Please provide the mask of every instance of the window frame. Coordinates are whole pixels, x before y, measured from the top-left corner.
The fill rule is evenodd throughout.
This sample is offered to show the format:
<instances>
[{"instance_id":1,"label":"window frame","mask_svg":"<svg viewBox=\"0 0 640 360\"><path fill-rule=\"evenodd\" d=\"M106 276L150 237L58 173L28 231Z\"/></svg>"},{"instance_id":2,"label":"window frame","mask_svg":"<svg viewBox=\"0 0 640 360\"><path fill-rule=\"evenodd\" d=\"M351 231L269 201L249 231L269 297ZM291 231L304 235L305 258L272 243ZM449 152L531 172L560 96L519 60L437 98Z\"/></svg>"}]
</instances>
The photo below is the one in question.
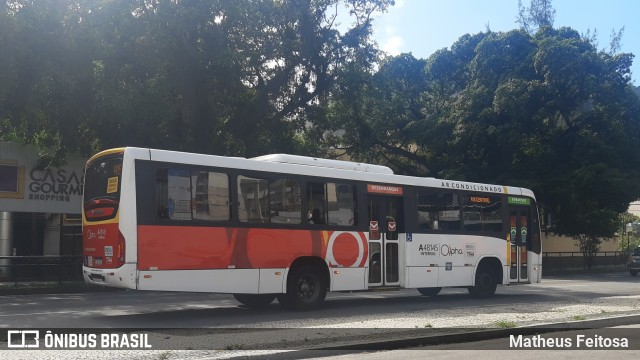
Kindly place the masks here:
<instances>
[{"instance_id":1,"label":"window frame","mask_svg":"<svg viewBox=\"0 0 640 360\"><path fill-rule=\"evenodd\" d=\"M407 193L407 197L411 202L406 205L408 211L412 211L416 214L407 219L409 228L415 233L432 234L450 234L471 235L484 236L496 238L505 238L505 231L506 213L508 206L505 205L506 199L506 194L489 192L477 192L464 190L444 189L433 187L423 187L417 186ZM466 198L470 196L479 196L499 199L501 203L500 211L500 215L502 222L501 231L484 230L484 223L480 230L469 230L465 228L464 215L463 216ZM439 217L441 204L440 200L442 195L448 193L456 194L460 198L459 213L459 218L460 226L458 230L444 229L442 228ZM420 227L418 208L420 204L419 197L426 195L432 195L437 197L438 201L438 220L438 229L426 229Z\"/></svg>"},{"instance_id":2,"label":"window frame","mask_svg":"<svg viewBox=\"0 0 640 360\"><path fill-rule=\"evenodd\" d=\"M137 210L138 224L142 225L231 227L236 228L266 228L312 230L351 231L363 231L362 226L361 214L358 208L366 191L362 192L367 183L361 181L275 172L248 170L198 165L189 165L158 161L136 160L136 174ZM159 217L157 213L158 202L156 195L156 175L158 171L170 169L184 170L194 174L201 172L209 172L226 174L229 185L229 204L230 220L208 220L191 218L191 220L175 220ZM269 186L276 180L283 179L297 182L301 189L300 208L301 223L296 223L271 222L271 208L268 209L269 222L261 223L240 221L237 203L239 202L237 181L239 175L252 178L267 179ZM305 194L307 184L312 182L319 183L324 183L326 192L326 183L332 183L351 186L353 192L354 212L354 225L307 224L306 220L306 210L308 206ZM271 207L271 201L268 197L267 204ZM329 205L325 195L325 206Z\"/></svg>"},{"instance_id":3,"label":"window frame","mask_svg":"<svg viewBox=\"0 0 640 360\"><path fill-rule=\"evenodd\" d=\"M471 192L464 192L462 198L462 208L461 212L462 218L462 227L464 231L469 233L490 234L501 234L504 230L505 219L504 212L504 197L498 194ZM489 223L482 221L485 214L485 207L480 206L480 216L479 229L475 230L468 229L465 217L465 208L471 203L473 203L472 198L488 198L491 204L495 204L494 200L498 200L500 205L499 207L500 225L500 230L493 230L487 229Z\"/></svg>"}]
</instances>

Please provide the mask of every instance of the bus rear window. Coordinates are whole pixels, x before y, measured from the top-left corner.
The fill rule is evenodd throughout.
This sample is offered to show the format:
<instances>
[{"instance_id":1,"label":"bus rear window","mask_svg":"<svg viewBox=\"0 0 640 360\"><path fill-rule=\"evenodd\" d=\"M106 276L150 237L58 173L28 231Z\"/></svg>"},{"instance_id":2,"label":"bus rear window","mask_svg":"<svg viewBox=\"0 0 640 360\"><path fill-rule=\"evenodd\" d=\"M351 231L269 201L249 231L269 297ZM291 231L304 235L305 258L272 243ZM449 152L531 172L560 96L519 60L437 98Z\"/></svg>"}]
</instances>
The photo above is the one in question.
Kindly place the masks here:
<instances>
[{"instance_id":1,"label":"bus rear window","mask_svg":"<svg viewBox=\"0 0 640 360\"><path fill-rule=\"evenodd\" d=\"M118 156L105 157L97 159L87 166L85 177L84 196L84 213L87 221L99 221L111 219L116 216L118 208L120 196L122 165L122 158L119 154Z\"/></svg>"}]
</instances>

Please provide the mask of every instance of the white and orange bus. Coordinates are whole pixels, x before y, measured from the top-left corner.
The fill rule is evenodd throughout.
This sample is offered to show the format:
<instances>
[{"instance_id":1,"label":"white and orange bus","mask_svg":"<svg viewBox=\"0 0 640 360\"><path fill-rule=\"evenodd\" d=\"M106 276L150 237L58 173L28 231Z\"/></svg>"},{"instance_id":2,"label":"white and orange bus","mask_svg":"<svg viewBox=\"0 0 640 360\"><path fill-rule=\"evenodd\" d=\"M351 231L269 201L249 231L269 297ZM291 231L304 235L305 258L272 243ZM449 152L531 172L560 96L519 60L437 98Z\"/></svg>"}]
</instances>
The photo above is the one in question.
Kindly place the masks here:
<instances>
[{"instance_id":1,"label":"white and orange bus","mask_svg":"<svg viewBox=\"0 0 640 360\"><path fill-rule=\"evenodd\" d=\"M287 307L300 310L317 308L322 304L328 291L355 291L382 288L416 288L423 295L434 296L444 287L467 287L474 297L486 297L494 294L498 285L537 283L541 280L541 248L538 215L534 194L523 188L394 175L391 169L383 166L279 154L247 159L128 147L103 151L91 158L86 165L83 208L84 279L88 283L129 289L229 293L246 306L257 307L269 304L276 298Z\"/></svg>"}]
</instances>

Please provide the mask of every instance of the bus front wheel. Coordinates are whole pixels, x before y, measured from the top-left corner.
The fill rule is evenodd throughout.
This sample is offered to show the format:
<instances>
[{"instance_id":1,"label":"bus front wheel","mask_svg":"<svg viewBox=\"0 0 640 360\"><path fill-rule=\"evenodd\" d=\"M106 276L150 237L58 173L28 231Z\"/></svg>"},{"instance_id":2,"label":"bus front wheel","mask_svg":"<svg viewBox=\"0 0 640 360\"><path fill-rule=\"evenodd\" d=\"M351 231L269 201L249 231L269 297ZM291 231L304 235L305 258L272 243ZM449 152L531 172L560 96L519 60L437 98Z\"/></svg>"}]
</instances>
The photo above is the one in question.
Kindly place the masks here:
<instances>
[{"instance_id":1,"label":"bus front wheel","mask_svg":"<svg viewBox=\"0 0 640 360\"><path fill-rule=\"evenodd\" d=\"M323 303L327 293L327 285L324 277L320 270L316 267L308 265L303 265L293 270L289 275L287 283L287 292L278 296L279 302L286 307L295 310L313 310L319 308Z\"/></svg>"},{"instance_id":2,"label":"bus front wheel","mask_svg":"<svg viewBox=\"0 0 640 360\"><path fill-rule=\"evenodd\" d=\"M272 303L276 296L275 294L233 294L234 298L239 302L244 305L250 308L262 308L267 306Z\"/></svg>"}]
</instances>

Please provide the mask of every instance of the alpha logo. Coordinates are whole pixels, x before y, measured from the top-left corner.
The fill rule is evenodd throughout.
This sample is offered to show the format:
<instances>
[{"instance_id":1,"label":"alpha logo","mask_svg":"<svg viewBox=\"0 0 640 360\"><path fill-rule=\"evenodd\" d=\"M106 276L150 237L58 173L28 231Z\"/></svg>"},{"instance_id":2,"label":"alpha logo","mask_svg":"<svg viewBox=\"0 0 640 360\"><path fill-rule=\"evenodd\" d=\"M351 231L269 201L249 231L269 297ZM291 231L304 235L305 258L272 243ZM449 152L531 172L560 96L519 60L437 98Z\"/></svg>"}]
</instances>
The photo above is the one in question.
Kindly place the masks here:
<instances>
[{"instance_id":1,"label":"alpha logo","mask_svg":"<svg viewBox=\"0 0 640 360\"><path fill-rule=\"evenodd\" d=\"M8 348L39 348L40 341L39 330L9 330L7 335L8 341Z\"/></svg>"}]
</instances>

